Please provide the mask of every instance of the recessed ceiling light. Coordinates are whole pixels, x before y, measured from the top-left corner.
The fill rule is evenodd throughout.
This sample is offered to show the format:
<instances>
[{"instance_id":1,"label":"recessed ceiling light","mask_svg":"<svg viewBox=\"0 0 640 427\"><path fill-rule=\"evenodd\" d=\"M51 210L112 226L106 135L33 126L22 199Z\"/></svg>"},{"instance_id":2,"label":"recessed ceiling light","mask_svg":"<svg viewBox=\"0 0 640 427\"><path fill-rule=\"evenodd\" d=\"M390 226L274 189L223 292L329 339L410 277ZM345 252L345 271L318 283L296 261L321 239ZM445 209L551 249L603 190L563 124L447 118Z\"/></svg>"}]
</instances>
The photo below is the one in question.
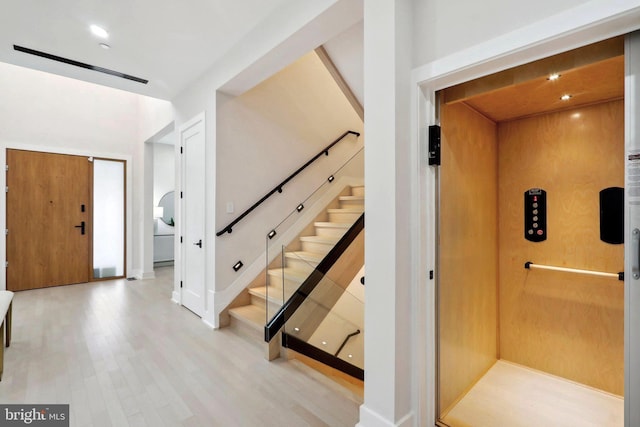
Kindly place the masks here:
<instances>
[{"instance_id":1,"label":"recessed ceiling light","mask_svg":"<svg viewBox=\"0 0 640 427\"><path fill-rule=\"evenodd\" d=\"M322 345L327 345L327 342L326 341L322 341Z\"/></svg>"},{"instance_id":2,"label":"recessed ceiling light","mask_svg":"<svg viewBox=\"0 0 640 427\"><path fill-rule=\"evenodd\" d=\"M560 97L561 100L566 101L570 99L571 99L572 95L568 94L565 94Z\"/></svg>"},{"instance_id":3,"label":"recessed ceiling light","mask_svg":"<svg viewBox=\"0 0 640 427\"><path fill-rule=\"evenodd\" d=\"M105 39L109 37L109 33L103 28L96 25L91 25L90 28L91 32L97 37Z\"/></svg>"},{"instance_id":4,"label":"recessed ceiling light","mask_svg":"<svg viewBox=\"0 0 640 427\"><path fill-rule=\"evenodd\" d=\"M561 75L557 73L553 73L552 75L551 73L547 79L551 81L553 81L559 79Z\"/></svg>"},{"instance_id":5,"label":"recessed ceiling light","mask_svg":"<svg viewBox=\"0 0 640 427\"><path fill-rule=\"evenodd\" d=\"M100 43L99 46L106 50L110 49L111 47L111 46L105 43Z\"/></svg>"},{"instance_id":6,"label":"recessed ceiling light","mask_svg":"<svg viewBox=\"0 0 640 427\"><path fill-rule=\"evenodd\" d=\"M295 326L294 331L299 332L300 330L297 326L296 328Z\"/></svg>"},{"instance_id":7,"label":"recessed ceiling light","mask_svg":"<svg viewBox=\"0 0 640 427\"><path fill-rule=\"evenodd\" d=\"M353 355L351 354L348 355L349 358L353 358Z\"/></svg>"}]
</instances>

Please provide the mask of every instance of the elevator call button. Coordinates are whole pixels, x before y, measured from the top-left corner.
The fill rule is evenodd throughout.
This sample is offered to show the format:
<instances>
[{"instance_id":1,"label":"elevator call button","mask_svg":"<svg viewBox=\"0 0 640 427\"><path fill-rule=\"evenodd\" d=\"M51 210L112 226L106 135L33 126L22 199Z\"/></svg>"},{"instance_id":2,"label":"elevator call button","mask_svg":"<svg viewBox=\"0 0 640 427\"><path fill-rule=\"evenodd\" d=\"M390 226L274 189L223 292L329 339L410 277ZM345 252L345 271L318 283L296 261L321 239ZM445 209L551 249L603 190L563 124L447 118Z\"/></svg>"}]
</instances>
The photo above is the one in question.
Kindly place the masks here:
<instances>
[{"instance_id":1,"label":"elevator call button","mask_svg":"<svg viewBox=\"0 0 640 427\"><path fill-rule=\"evenodd\" d=\"M540 188L532 188L524 192L524 238L533 242L540 242L546 240L546 192Z\"/></svg>"}]
</instances>

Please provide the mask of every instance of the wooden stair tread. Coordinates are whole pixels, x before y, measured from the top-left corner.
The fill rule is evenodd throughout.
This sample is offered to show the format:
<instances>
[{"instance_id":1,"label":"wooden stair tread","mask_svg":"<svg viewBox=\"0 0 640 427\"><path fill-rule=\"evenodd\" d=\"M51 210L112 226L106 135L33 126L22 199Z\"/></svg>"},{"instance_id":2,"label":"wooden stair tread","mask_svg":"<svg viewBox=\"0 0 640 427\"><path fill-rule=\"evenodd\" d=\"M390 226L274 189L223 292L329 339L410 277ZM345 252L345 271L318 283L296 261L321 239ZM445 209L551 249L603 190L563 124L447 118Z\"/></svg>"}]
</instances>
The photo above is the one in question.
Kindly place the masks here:
<instances>
[{"instance_id":1,"label":"wooden stair tread","mask_svg":"<svg viewBox=\"0 0 640 427\"><path fill-rule=\"evenodd\" d=\"M349 229L353 224L349 223L339 222L314 222L314 226L316 227L323 228L340 228Z\"/></svg>"},{"instance_id":2,"label":"wooden stair tread","mask_svg":"<svg viewBox=\"0 0 640 427\"><path fill-rule=\"evenodd\" d=\"M259 330L262 330L265 324L266 320L266 312L264 308L257 305L250 305L242 306L229 309L229 315L235 319L242 322L247 325Z\"/></svg>"},{"instance_id":3,"label":"wooden stair tread","mask_svg":"<svg viewBox=\"0 0 640 427\"><path fill-rule=\"evenodd\" d=\"M302 241L321 243L329 244L333 244L337 243L340 239L340 237L338 236L303 236L299 238Z\"/></svg>"},{"instance_id":4,"label":"wooden stair tread","mask_svg":"<svg viewBox=\"0 0 640 427\"><path fill-rule=\"evenodd\" d=\"M329 213L362 213L364 212L364 208L359 208L352 207L348 208L337 208L327 209L328 214Z\"/></svg>"},{"instance_id":5,"label":"wooden stair tread","mask_svg":"<svg viewBox=\"0 0 640 427\"><path fill-rule=\"evenodd\" d=\"M293 251L291 252L286 252L285 257L293 259L297 259L313 263L319 263L324 259L325 255L320 253L304 251Z\"/></svg>"},{"instance_id":6,"label":"wooden stair tread","mask_svg":"<svg viewBox=\"0 0 640 427\"><path fill-rule=\"evenodd\" d=\"M271 292L269 292L269 302L281 306L282 304L282 292L280 289L272 287ZM258 287L250 288L248 290L250 294L262 299L266 301L267 299L267 286ZM278 294L277 298L274 293Z\"/></svg>"},{"instance_id":7,"label":"wooden stair tread","mask_svg":"<svg viewBox=\"0 0 640 427\"><path fill-rule=\"evenodd\" d=\"M287 280L292 280L303 282L310 274L307 272L291 268L286 267L284 268L269 269L268 274L275 276L281 276L284 269L284 274Z\"/></svg>"},{"instance_id":8,"label":"wooden stair tread","mask_svg":"<svg viewBox=\"0 0 640 427\"><path fill-rule=\"evenodd\" d=\"M352 195L347 195L345 196L339 196L339 200L348 201L364 201L364 196Z\"/></svg>"}]
</instances>

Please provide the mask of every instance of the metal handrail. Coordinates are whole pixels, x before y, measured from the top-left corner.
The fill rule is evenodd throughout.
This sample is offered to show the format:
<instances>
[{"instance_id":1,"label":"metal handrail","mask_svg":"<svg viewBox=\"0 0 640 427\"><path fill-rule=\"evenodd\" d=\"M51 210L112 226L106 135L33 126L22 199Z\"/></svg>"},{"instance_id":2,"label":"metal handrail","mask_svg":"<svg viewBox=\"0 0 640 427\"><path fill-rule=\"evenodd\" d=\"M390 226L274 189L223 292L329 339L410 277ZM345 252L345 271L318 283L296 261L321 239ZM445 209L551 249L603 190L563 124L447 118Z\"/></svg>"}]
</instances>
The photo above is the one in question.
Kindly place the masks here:
<instances>
[{"instance_id":1,"label":"metal handrail","mask_svg":"<svg viewBox=\"0 0 640 427\"><path fill-rule=\"evenodd\" d=\"M241 214L229 224L221 230L216 233L216 236L220 236L226 233L232 233L234 226L275 193L282 193L284 185L286 184L316 160L322 156L323 154L328 156L330 149L348 135L351 134L355 135L359 137L361 133L350 130L344 133L338 138L330 144L299 168L283 181L276 186L259 200Z\"/></svg>"},{"instance_id":2,"label":"metal handrail","mask_svg":"<svg viewBox=\"0 0 640 427\"><path fill-rule=\"evenodd\" d=\"M624 279L624 272L613 273L590 270L579 269L564 267L553 266L540 264L535 264L529 261L524 264L524 269L538 269L556 271L574 273L590 275L602 277L614 278L623 281Z\"/></svg>"}]
</instances>

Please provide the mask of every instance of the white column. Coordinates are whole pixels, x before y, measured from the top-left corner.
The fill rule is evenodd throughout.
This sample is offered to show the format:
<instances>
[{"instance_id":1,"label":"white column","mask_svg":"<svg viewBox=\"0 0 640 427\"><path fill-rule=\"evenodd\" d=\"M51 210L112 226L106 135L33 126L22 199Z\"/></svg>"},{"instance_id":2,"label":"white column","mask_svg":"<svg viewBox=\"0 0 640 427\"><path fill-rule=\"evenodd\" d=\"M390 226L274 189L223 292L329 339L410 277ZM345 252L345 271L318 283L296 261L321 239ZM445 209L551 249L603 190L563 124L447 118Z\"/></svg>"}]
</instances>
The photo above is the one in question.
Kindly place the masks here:
<instances>
[{"instance_id":1,"label":"white column","mask_svg":"<svg viewBox=\"0 0 640 427\"><path fill-rule=\"evenodd\" d=\"M410 145L411 139L410 107L411 35L411 0L368 0L364 2L365 136L365 209L366 213L365 232L366 293L365 308L365 399L360 411L360 427L409 426L417 423L412 406L411 297L411 239L418 237L412 235L412 194Z\"/></svg>"}]
</instances>

